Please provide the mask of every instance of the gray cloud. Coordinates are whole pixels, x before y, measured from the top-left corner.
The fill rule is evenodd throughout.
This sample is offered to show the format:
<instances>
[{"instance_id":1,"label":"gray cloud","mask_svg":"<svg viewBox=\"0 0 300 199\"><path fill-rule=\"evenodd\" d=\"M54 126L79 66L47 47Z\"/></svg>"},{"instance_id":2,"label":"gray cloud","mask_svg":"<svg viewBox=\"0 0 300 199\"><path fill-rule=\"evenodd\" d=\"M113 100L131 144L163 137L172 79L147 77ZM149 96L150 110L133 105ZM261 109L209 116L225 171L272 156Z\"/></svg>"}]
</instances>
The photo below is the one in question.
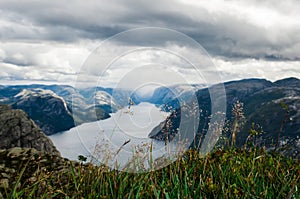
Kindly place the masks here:
<instances>
[{"instance_id":1,"label":"gray cloud","mask_svg":"<svg viewBox=\"0 0 300 199\"><path fill-rule=\"evenodd\" d=\"M181 32L189 36L201 44L215 58L225 60L233 65L245 59L250 63L259 62L266 60L272 62L277 61L278 65L272 67L280 67L279 63L287 61L298 64L300 60L300 12L300 3L296 0L288 0L275 3L271 0L258 1L252 0L247 2L214 0L208 2L195 0L187 1L169 1L165 0L153 1L122 0L102 1L93 0L83 1L76 0L71 2L59 0L47 1L27 0L21 2L17 0L1 0L0 5L0 61L0 67L5 68L1 73L3 78L16 74L22 79L19 67L27 73L34 71L31 75L23 75L29 79L35 77L40 79L54 77L58 73L67 78L74 75L90 51L91 43L102 40L128 29L152 26L173 29ZM123 37L115 45L131 46L148 45L148 38L152 36L151 45L166 46L177 38L166 35L155 35L150 32L146 32L138 38ZM88 46L81 47L82 42ZM260 75L254 72L251 74Z\"/></svg>"},{"instance_id":2,"label":"gray cloud","mask_svg":"<svg viewBox=\"0 0 300 199\"><path fill-rule=\"evenodd\" d=\"M107 2L99 1L92 1L88 2L80 1L73 1L71 4L66 1L54 1L42 2L31 0L21 3L15 0L9 0L0 2L2 20L8 21L9 25L3 27L1 36L2 40L9 39L50 40L64 42L73 42L82 38L97 39L104 39L126 29L148 26L154 26L170 28L180 31L192 37L205 47L211 54L233 57L243 57L266 58L271 57L281 59L299 60L299 55L288 51L299 50L300 36L300 24L293 26L286 25L291 19L295 20L299 13L292 13L295 9L300 8L298 1L288 1L284 3L275 4L271 1L263 1L260 3L256 1L251 1L246 5L232 1L213 1L216 10L211 11L208 6L201 4L190 5L179 2L172 2L164 0L155 2L126 0L128 1L111 1ZM276 22L275 16L287 20L286 24L281 21ZM263 27L264 24L270 24L270 27ZM241 7L231 8L233 4ZM255 12L257 12L257 16L254 18ZM130 45L130 41L125 41Z\"/></svg>"}]
</instances>

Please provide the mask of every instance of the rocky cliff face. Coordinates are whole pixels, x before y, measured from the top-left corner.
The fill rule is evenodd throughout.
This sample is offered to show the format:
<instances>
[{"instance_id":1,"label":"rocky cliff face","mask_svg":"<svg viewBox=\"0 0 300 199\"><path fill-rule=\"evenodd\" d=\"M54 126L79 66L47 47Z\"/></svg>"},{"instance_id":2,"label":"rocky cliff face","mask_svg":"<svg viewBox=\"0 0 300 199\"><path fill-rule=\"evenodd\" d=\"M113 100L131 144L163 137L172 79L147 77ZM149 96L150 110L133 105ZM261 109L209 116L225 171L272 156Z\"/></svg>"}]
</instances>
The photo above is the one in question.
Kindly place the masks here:
<instances>
[{"instance_id":1,"label":"rocky cliff face","mask_svg":"<svg viewBox=\"0 0 300 199\"><path fill-rule=\"evenodd\" d=\"M61 155L60 154L51 141L33 121L21 110L12 110L9 106L5 105L0 105L0 148L7 149L15 147L30 148L35 148L36 150L57 155Z\"/></svg>"}]
</instances>

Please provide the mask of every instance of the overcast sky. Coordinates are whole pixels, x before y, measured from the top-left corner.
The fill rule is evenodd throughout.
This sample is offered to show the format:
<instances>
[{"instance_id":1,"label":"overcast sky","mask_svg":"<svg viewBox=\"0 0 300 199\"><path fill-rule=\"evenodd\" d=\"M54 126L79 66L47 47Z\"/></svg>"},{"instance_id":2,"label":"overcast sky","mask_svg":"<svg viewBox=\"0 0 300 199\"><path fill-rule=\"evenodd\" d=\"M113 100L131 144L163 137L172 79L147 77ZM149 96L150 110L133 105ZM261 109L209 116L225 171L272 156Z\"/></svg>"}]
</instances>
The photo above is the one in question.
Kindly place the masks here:
<instances>
[{"instance_id":1,"label":"overcast sky","mask_svg":"<svg viewBox=\"0 0 300 199\"><path fill-rule=\"evenodd\" d=\"M205 49L210 56L223 81L254 77L266 78L272 81L291 76L300 78L300 0L285 0L281 1L267 0L252 0L248 1L220 0L203 1L195 0L181 0L177 1L165 0L154 1L130 0L111 1L96 0L74 1L58 0L45 1L35 0L0 0L0 83L14 84L19 83L53 82L73 84L80 73L89 55L105 40L123 31L135 28L152 27L159 27L174 30L184 34L196 41ZM168 65L186 78L192 79L184 61L164 55L165 51L155 51L146 51L130 54L104 74L107 82L120 81L117 76L128 72L121 70L118 66L130 68L137 63L149 63L154 70L146 72L155 74L158 66L153 64L165 57L164 66ZM106 49L107 53L113 58L116 49L136 49L149 46L166 49L177 54L183 53L186 59L197 55L194 49L176 42L174 38L165 36L155 37L156 41L144 39L153 35L144 32L142 38L145 42L137 42L135 37L118 39L111 41L110 45L112 49ZM91 73L90 81L99 78L99 73Z\"/></svg>"}]
</instances>

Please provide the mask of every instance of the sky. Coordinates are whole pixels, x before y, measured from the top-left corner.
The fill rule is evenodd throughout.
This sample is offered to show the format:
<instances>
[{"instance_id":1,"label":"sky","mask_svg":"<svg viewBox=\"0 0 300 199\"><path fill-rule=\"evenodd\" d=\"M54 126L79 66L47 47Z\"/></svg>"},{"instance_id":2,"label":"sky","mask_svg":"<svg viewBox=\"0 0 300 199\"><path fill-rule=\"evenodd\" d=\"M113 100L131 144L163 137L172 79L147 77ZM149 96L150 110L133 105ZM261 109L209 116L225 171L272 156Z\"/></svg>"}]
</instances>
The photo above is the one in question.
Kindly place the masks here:
<instances>
[{"instance_id":1,"label":"sky","mask_svg":"<svg viewBox=\"0 0 300 199\"><path fill-rule=\"evenodd\" d=\"M71 1L61 0L44 1L36 0L0 0L0 84L47 83L61 83L73 85L80 81L87 85L102 84L107 87L116 84L129 85L142 84L154 77L157 77L156 84L182 83L181 78L190 83L209 83L217 81L225 81L248 78L265 78L272 81L288 77L300 77L300 0L285 0L281 1L267 0L251 0L247 1L221 0L202 1L196 0L161 0L157 1L133 0L112 0L108 1L100 0ZM211 59L211 64L205 61L200 64L200 75L195 75L195 69L189 65L189 60L193 60L191 65L196 64L198 58L205 59ZM189 45L191 41L197 42L201 47ZM211 79L216 73L219 78ZM96 56L97 62L92 61ZM165 82L166 76L170 81ZM146 27L157 27L152 29Z\"/></svg>"}]
</instances>

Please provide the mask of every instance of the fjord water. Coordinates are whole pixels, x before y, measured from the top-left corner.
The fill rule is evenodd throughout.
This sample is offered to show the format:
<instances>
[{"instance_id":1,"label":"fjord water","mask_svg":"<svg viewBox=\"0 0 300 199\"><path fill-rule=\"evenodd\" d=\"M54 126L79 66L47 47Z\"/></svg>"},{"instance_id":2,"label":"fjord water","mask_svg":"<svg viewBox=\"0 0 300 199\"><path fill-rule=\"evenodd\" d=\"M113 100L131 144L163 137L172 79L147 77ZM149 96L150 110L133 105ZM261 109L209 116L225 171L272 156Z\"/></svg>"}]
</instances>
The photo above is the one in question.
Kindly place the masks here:
<instances>
[{"instance_id":1,"label":"fjord water","mask_svg":"<svg viewBox=\"0 0 300 199\"><path fill-rule=\"evenodd\" d=\"M102 152L107 149L108 151L113 146L114 149L119 149L125 142L130 141L127 145L122 147L129 153L132 152L134 146L145 144L153 142L153 150L163 150L164 146L164 142L155 141L149 138L148 135L154 127L166 119L168 113L162 111L154 105L149 103L141 103L131 107L126 107L112 114L110 118L103 120L83 124L75 127L67 131L49 136L63 157L73 160L78 160L78 155L82 155L88 157L94 156L96 151L95 147L100 145ZM103 139L107 140L108 145L103 144Z\"/></svg>"}]
</instances>

